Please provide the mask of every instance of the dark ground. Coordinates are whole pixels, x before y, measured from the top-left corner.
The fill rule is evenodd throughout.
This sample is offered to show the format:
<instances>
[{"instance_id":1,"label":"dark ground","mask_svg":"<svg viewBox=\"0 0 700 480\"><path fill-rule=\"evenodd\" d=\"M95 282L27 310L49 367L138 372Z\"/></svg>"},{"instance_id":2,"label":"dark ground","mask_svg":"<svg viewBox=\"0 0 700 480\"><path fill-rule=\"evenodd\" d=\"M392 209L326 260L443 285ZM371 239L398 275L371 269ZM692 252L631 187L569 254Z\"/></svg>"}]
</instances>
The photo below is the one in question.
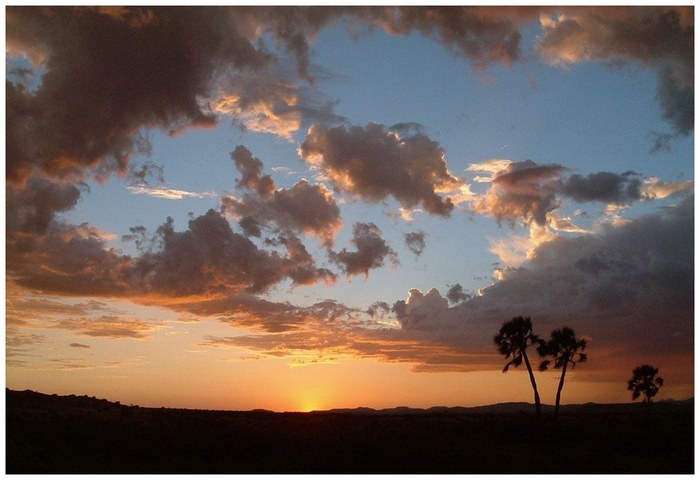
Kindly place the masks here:
<instances>
[{"instance_id":1,"label":"dark ground","mask_svg":"<svg viewBox=\"0 0 700 480\"><path fill-rule=\"evenodd\" d=\"M475 409L443 408L424 410L398 409L385 411L357 410L306 413L240 412L145 408L128 406L84 396L60 396L6 390L6 473L584 473L694 473L694 402L655 403L650 416L641 404L564 406L556 423L549 408L538 422L531 405L513 404Z\"/></svg>"}]
</instances>

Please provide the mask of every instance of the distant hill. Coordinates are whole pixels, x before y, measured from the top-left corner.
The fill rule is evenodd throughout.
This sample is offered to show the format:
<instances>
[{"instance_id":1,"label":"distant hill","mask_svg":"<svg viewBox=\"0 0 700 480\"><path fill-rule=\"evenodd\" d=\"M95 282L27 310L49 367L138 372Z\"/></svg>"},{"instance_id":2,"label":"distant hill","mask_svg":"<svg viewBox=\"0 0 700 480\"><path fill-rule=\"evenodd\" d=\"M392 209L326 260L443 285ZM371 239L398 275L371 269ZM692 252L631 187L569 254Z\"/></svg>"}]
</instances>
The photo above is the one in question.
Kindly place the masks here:
<instances>
[{"instance_id":1,"label":"distant hill","mask_svg":"<svg viewBox=\"0 0 700 480\"><path fill-rule=\"evenodd\" d=\"M496 404L472 407L460 407L434 406L426 409L403 406L398 406L393 408L375 409L369 407L343 408L313 411L313 413L351 414L358 415L405 415L428 414L507 414L530 413L534 411L534 404L526 402L507 402ZM89 396L46 394L29 390L19 391L6 389L6 400L27 407L43 407L50 405L57 407L88 408L95 408L104 410L110 408L124 407L121 403ZM592 403L561 405L561 413L597 413L620 412L639 408L641 402L631 403L605 404ZM683 401L671 400L662 400L655 403L661 405L683 405L690 406L694 405L694 397ZM542 404L542 413L554 412L554 406ZM265 409L253 409L251 413L276 413ZM147 407L130 406L134 408L149 408Z\"/></svg>"}]
</instances>

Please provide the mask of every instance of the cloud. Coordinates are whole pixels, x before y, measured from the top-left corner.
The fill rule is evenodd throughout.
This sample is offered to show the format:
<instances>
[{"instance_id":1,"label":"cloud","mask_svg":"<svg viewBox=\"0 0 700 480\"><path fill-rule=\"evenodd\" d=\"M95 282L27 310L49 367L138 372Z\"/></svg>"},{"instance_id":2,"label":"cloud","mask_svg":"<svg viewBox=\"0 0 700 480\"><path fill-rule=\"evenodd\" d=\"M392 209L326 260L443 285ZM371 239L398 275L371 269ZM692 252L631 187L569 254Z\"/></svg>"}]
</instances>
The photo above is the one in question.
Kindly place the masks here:
<instances>
[{"instance_id":1,"label":"cloud","mask_svg":"<svg viewBox=\"0 0 700 480\"><path fill-rule=\"evenodd\" d=\"M261 249L244 236L233 232L225 217L210 209L207 213L190 221L188 231L176 232L171 218L159 227L153 239L147 241L145 230L138 230L144 238L134 235L138 245L145 249L140 256L134 257L119 254L116 250L108 247L99 231L86 225L74 226L54 221L46 234L36 237L32 248L8 253L8 268L13 279L21 286L64 295L129 296L136 297L152 295L174 296L189 295L218 295L231 290L262 292L289 278L295 286L319 281L333 282L336 275L326 269L316 267L313 259L296 237L288 235L282 236L278 243L287 253Z\"/></svg>"},{"instance_id":2,"label":"cloud","mask_svg":"<svg viewBox=\"0 0 700 480\"><path fill-rule=\"evenodd\" d=\"M474 194L470 201L473 212L492 216L501 221L505 220L512 224L519 220L527 225L546 226L562 231L584 233L588 231L573 224L571 218L559 216L556 212L560 205L560 198L565 197L581 203L590 202L601 202L610 205L625 206L637 201L649 201L693 192L694 182L662 182L657 178L642 179L641 174L631 171L620 174L603 171L586 175L576 174L565 176L567 169L560 165L539 165L530 160L519 162L503 159L493 159L484 162L469 165L466 171L475 172L474 181L478 184L490 184L483 194Z\"/></svg>"},{"instance_id":3,"label":"cloud","mask_svg":"<svg viewBox=\"0 0 700 480\"><path fill-rule=\"evenodd\" d=\"M465 301L471 297L463 291L463 287L458 283L449 287L446 297L450 303L459 303Z\"/></svg>"},{"instance_id":4,"label":"cloud","mask_svg":"<svg viewBox=\"0 0 700 480\"><path fill-rule=\"evenodd\" d=\"M296 284L332 278L332 273L325 269L316 269L313 260L300 243L288 238L283 244L288 253L285 257L274 251L262 250L244 236L233 232L225 217L210 209L207 213L190 221L188 231L176 232L171 218L157 230L157 234L163 246L161 250L145 253L135 261L132 274L137 276L147 290L172 295L220 294L233 290L263 292L288 277Z\"/></svg>"},{"instance_id":5,"label":"cloud","mask_svg":"<svg viewBox=\"0 0 700 480\"><path fill-rule=\"evenodd\" d=\"M541 15L541 22L544 32L537 44L537 51L550 63L564 66L585 61L600 61L611 66L621 63L635 62L656 69L659 81L656 97L662 108L662 114L672 125L677 134L687 134L693 129L694 105L694 27L692 7L659 7L645 8L635 7L610 9L588 8L566 10L554 19L551 15Z\"/></svg>"},{"instance_id":6,"label":"cloud","mask_svg":"<svg viewBox=\"0 0 700 480\"><path fill-rule=\"evenodd\" d=\"M694 191L694 181L676 182L662 182L657 178L654 177L646 179L641 189L643 197L646 199L661 199L673 196L691 193Z\"/></svg>"},{"instance_id":7,"label":"cloud","mask_svg":"<svg viewBox=\"0 0 700 480\"><path fill-rule=\"evenodd\" d=\"M75 348L90 349L91 347L91 346L83 344L77 343L72 343L68 346Z\"/></svg>"},{"instance_id":8,"label":"cloud","mask_svg":"<svg viewBox=\"0 0 700 480\"><path fill-rule=\"evenodd\" d=\"M105 164L114 170L124 170L135 147L134 132L143 126L173 131L192 126L212 126L215 121L214 116L200 105L198 98L210 96L216 74L228 68L255 67L264 65L268 60L239 30L231 11L208 8L196 9L131 9L119 17L93 8L44 8L18 7L8 9L8 41L11 53L30 52L32 58L46 66L41 84L34 94L12 84L7 84L8 112L16 121L8 132L7 179L20 180L35 166L54 176L80 175L83 169ZM141 23L124 20L140 14L152 17L153 21Z\"/></svg>"},{"instance_id":9,"label":"cloud","mask_svg":"<svg viewBox=\"0 0 700 480\"><path fill-rule=\"evenodd\" d=\"M443 149L435 142L421 134L403 137L398 133L376 123L370 123L363 127L352 127L348 130L343 126L328 128L313 124L299 150L301 158L322 172L336 188L349 192L368 201L379 202L392 195L405 208L409 209L420 205L430 214L448 216L454 207L452 200L440 193L458 193L463 182L448 171Z\"/></svg>"},{"instance_id":10,"label":"cloud","mask_svg":"<svg viewBox=\"0 0 700 480\"><path fill-rule=\"evenodd\" d=\"M447 48L461 56L471 60L480 68L494 62L498 62L509 65L521 57L521 35L518 29L519 19L511 15L515 11L507 10L498 12L498 9L466 7L453 7L409 7L395 8L387 7L376 11L375 22L384 28L388 33L408 35L415 31L420 32L423 36L437 40ZM522 9L516 17L522 15L529 16L528 9Z\"/></svg>"},{"instance_id":11,"label":"cloud","mask_svg":"<svg viewBox=\"0 0 700 480\"><path fill-rule=\"evenodd\" d=\"M424 294L417 290L410 290L408 299L395 302L394 310L403 330L414 339L426 339L456 348L460 344L476 352L491 345L490 335L504 322L517 315L531 316L541 333L565 324L590 337L591 347L614 355L675 355L679 351L686 355L693 355L693 288L694 283L693 220L693 198L687 198L677 206L616 226L610 225L599 234L570 238L560 237L537 246L527 263L520 267L503 270L499 279L492 285L481 290L479 294L453 306L435 288Z\"/></svg>"},{"instance_id":12,"label":"cloud","mask_svg":"<svg viewBox=\"0 0 700 480\"><path fill-rule=\"evenodd\" d=\"M231 157L234 161L237 169L241 174L241 178L237 181L237 185L248 189L261 195L265 195L273 192L275 188L274 180L268 175L262 175L263 164L261 160L253 156L251 152L245 147L239 144L231 153Z\"/></svg>"},{"instance_id":13,"label":"cloud","mask_svg":"<svg viewBox=\"0 0 700 480\"><path fill-rule=\"evenodd\" d=\"M511 223L521 219L527 223L534 222L541 226L547 223L547 215L558 207L556 196L565 168L559 165L538 165L530 160L520 162L512 162L505 164L501 162L491 162L483 166L486 172L492 173L492 184L487 193L474 201L474 210L478 213L486 213L501 221L505 220ZM469 166L470 171L479 171L481 164ZM495 170L506 165L502 170Z\"/></svg>"},{"instance_id":14,"label":"cloud","mask_svg":"<svg viewBox=\"0 0 700 480\"><path fill-rule=\"evenodd\" d=\"M70 183L55 182L41 177L34 177L23 187L16 187L12 185L7 185L6 193L7 207L7 221L6 228L11 241L18 240L17 236L23 234L45 234L53 220L56 213L68 211L75 207L80 198L81 192L79 188Z\"/></svg>"},{"instance_id":15,"label":"cloud","mask_svg":"<svg viewBox=\"0 0 700 480\"><path fill-rule=\"evenodd\" d=\"M293 141L293 136L297 131L314 123L328 124L341 122L345 119L333 112L334 103L316 88L297 84L298 80L293 73L282 68L269 68L265 70L246 70L238 72L220 86L217 96L211 103L213 112L229 116L233 119L233 123L242 130L273 134L289 141Z\"/></svg>"},{"instance_id":16,"label":"cloud","mask_svg":"<svg viewBox=\"0 0 700 480\"><path fill-rule=\"evenodd\" d=\"M182 190L163 187L153 187L141 185L140 186L134 185L126 188L134 194L144 194L149 196L171 200L180 200L187 197L192 198L202 198L215 196L217 194L211 193L202 193L186 191Z\"/></svg>"},{"instance_id":17,"label":"cloud","mask_svg":"<svg viewBox=\"0 0 700 480\"><path fill-rule=\"evenodd\" d=\"M270 175L262 175L262 162L242 146L238 146L231 155L243 177L236 183L247 192L240 199L228 194L221 199L222 211L226 214L239 218L239 224L248 235L261 236L261 226L275 226L281 229L316 235L328 247L332 245L343 222L340 216L340 210L331 193L323 184L312 185L306 180L299 181L289 189L277 188Z\"/></svg>"},{"instance_id":18,"label":"cloud","mask_svg":"<svg viewBox=\"0 0 700 480\"><path fill-rule=\"evenodd\" d=\"M417 256L421 255L426 245L425 238L426 235L425 232L419 231L417 232L409 232L404 234L405 243L407 248Z\"/></svg>"},{"instance_id":19,"label":"cloud","mask_svg":"<svg viewBox=\"0 0 700 480\"><path fill-rule=\"evenodd\" d=\"M6 49L10 59L24 54L31 64L17 81L5 84L7 117L13 119L6 131L7 181L24 183L37 169L55 178L81 178L91 171L102 178L114 171L126 173L133 152L148 150L148 140L142 136L143 129L161 129L175 134L190 128L207 128L216 125L217 115L226 114L243 127L288 138L309 122L336 123L344 119L333 113L333 105L314 86L314 67L311 63L310 48L320 31L346 18L348 29L379 27L390 34L407 36L419 32L481 68L496 62L508 65L523 57L520 28L539 16L544 30L536 49L551 64L563 65L585 61L634 62L656 69L660 80L657 96L665 116L679 134L687 134L693 127L693 7L621 8L571 7L560 8L466 7L225 7L178 8L137 6L116 8L12 7L7 9ZM397 196L402 203L428 202L431 213L446 214L451 208L427 190L422 195ZM30 74L40 78L38 85L30 90L23 78ZM436 180L452 183L443 171ZM413 146L422 135L405 138ZM391 188L380 196L396 193Z\"/></svg>"},{"instance_id":20,"label":"cloud","mask_svg":"<svg viewBox=\"0 0 700 480\"><path fill-rule=\"evenodd\" d=\"M58 328L77 331L81 335L95 337L122 338L145 339L149 338L149 333L158 328L158 325L143 320L124 318L113 316L103 316L96 318L91 318L85 317L60 320L55 326Z\"/></svg>"},{"instance_id":21,"label":"cloud","mask_svg":"<svg viewBox=\"0 0 700 480\"><path fill-rule=\"evenodd\" d=\"M608 172L599 172L585 176L576 174L569 177L563 186L561 193L579 202L599 201L609 203L623 204L641 199L641 190L640 192L641 181L634 172L630 172L620 175Z\"/></svg>"},{"instance_id":22,"label":"cloud","mask_svg":"<svg viewBox=\"0 0 700 480\"><path fill-rule=\"evenodd\" d=\"M132 258L122 255L115 250L106 246L103 234L98 230L85 224L77 226L57 222L53 222L46 234L33 236L31 248L8 248L7 257L8 277L12 277L19 285L47 292L74 295L111 295L122 296L134 292L129 282L129 273L132 266Z\"/></svg>"},{"instance_id":23,"label":"cloud","mask_svg":"<svg viewBox=\"0 0 700 480\"><path fill-rule=\"evenodd\" d=\"M335 252L329 249L329 258L335 263L341 266L348 276L354 275L362 273L367 277L370 269L383 266L384 262L387 258L393 263L397 262L397 255L387 244L381 236L381 231L377 226L372 223L356 223L353 228L353 232L351 243L358 249L355 251L349 251L344 248L339 252Z\"/></svg>"}]
</instances>

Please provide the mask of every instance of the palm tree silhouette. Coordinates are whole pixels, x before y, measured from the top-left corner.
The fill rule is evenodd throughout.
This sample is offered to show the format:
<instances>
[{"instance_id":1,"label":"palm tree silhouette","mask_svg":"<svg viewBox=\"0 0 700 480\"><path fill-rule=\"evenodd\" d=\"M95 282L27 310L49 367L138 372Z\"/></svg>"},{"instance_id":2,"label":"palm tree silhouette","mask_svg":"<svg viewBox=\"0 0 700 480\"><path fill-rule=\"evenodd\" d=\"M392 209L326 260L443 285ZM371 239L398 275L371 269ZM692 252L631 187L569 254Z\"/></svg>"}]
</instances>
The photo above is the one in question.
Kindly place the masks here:
<instances>
[{"instance_id":1,"label":"palm tree silhouette","mask_svg":"<svg viewBox=\"0 0 700 480\"><path fill-rule=\"evenodd\" d=\"M574 330L568 327L564 327L551 333L551 337L547 342L539 341L537 351L542 357L549 356L553 357L555 369L562 369L557 391L555 405L555 417L558 417L561 395L568 366L575 367L576 363L587 361L587 355L579 352L585 349L587 342L585 339L577 339L575 335ZM552 360L545 360L540 365L541 371L547 370Z\"/></svg>"},{"instance_id":2,"label":"palm tree silhouette","mask_svg":"<svg viewBox=\"0 0 700 480\"><path fill-rule=\"evenodd\" d=\"M628 390L632 390L632 399L635 400L643 393L645 397L643 402L650 405L652 403L652 399L656 394L664 382L663 378L655 376L658 374L658 369L650 365L645 364L634 369L633 372L633 378L628 381Z\"/></svg>"},{"instance_id":3,"label":"palm tree silhouette","mask_svg":"<svg viewBox=\"0 0 700 480\"><path fill-rule=\"evenodd\" d=\"M528 346L538 343L538 338L532 331L532 325L529 317L525 318L521 316L514 318L508 322L504 323L499 332L494 338L494 342L498 348L499 353L511 359L503 369L503 373L507 372L510 366L519 367L524 360L534 392L536 412L539 418L541 414L540 399L533 371L526 352Z\"/></svg>"}]
</instances>

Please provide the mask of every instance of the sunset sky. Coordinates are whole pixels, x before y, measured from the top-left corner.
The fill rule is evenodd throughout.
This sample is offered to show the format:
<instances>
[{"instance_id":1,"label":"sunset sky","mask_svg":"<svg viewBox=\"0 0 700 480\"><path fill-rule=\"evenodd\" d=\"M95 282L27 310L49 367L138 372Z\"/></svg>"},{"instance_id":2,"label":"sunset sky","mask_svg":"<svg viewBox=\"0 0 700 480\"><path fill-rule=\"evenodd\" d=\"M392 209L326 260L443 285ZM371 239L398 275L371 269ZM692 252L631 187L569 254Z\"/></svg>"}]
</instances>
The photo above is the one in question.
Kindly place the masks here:
<instances>
[{"instance_id":1,"label":"sunset sky","mask_svg":"<svg viewBox=\"0 0 700 480\"><path fill-rule=\"evenodd\" d=\"M528 315L541 338L566 325L588 341L588 360L568 373L561 403L632 401L626 383L634 367L649 362L666 381L656 398L688 399L694 390L694 8L532 7L271 7L110 7L7 7L6 12L6 387L48 393L88 395L140 406L283 411L359 407L469 406L534 399L524 366L507 372L492 340L504 321ZM543 403L552 404L560 371L536 372Z\"/></svg>"}]
</instances>

